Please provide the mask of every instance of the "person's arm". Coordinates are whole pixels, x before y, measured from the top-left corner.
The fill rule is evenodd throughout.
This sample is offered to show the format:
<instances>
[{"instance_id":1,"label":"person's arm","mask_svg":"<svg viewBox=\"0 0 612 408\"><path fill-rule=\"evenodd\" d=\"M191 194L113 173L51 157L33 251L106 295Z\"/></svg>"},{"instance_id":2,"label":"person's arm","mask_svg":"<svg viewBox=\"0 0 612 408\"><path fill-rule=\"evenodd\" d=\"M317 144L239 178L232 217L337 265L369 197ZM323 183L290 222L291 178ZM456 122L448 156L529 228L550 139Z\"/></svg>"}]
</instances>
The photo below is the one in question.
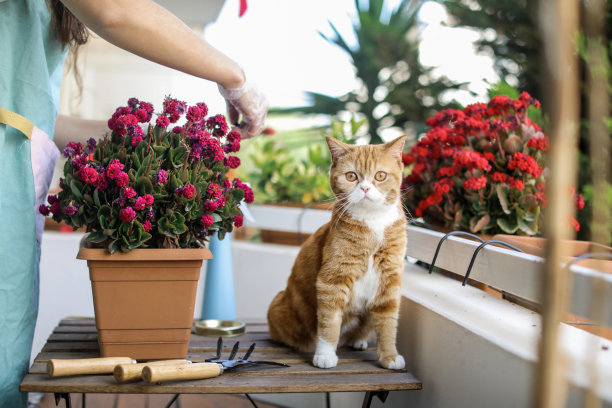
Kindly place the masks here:
<instances>
[{"instance_id":1,"label":"person's arm","mask_svg":"<svg viewBox=\"0 0 612 408\"><path fill-rule=\"evenodd\" d=\"M231 113L232 108L242 115L244 122L241 126L241 131L245 137L251 137L261 132L267 111L267 102L264 96L255 88L248 85L243 71L237 63L209 44L174 15L153 1L147 0L62 0L65 6L82 22L97 34L109 42L119 47L146 59L200 78L217 82L227 102L232 121L236 115Z\"/></svg>"},{"instance_id":2,"label":"person's arm","mask_svg":"<svg viewBox=\"0 0 612 408\"><path fill-rule=\"evenodd\" d=\"M153 1L147 0L62 0L65 6L83 23L102 38L119 47L151 61L205 79L211 80L227 88L238 88L245 82L244 74L239 65L206 42L174 15Z\"/></svg>"},{"instance_id":3,"label":"person's arm","mask_svg":"<svg viewBox=\"0 0 612 408\"><path fill-rule=\"evenodd\" d=\"M97 140L103 137L107 131L109 132L107 121L101 120L87 120L59 114L57 118L55 125L53 140L60 150L61 152L67 146L68 142L80 142L85 144L89 138L93 138Z\"/></svg>"}]
</instances>

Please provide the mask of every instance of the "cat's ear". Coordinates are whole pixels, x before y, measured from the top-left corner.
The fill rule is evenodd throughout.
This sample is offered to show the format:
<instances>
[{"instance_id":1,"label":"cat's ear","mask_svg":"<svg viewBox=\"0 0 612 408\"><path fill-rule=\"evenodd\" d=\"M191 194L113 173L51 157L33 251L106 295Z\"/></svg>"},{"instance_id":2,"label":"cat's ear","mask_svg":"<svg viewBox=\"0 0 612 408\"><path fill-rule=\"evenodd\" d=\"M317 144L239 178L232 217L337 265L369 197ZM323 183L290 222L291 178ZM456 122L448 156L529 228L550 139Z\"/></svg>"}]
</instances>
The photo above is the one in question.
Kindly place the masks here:
<instances>
[{"instance_id":1,"label":"cat's ear","mask_svg":"<svg viewBox=\"0 0 612 408\"><path fill-rule=\"evenodd\" d=\"M337 159L349 151L350 150L350 146L334 138L329 136L325 136L332 158L332 162L336 162Z\"/></svg>"},{"instance_id":2,"label":"cat's ear","mask_svg":"<svg viewBox=\"0 0 612 408\"><path fill-rule=\"evenodd\" d=\"M385 143L385 148L389 153L392 157L398 160L401 160L403 150L407 135L403 135L389 142Z\"/></svg>"}]
</instances>

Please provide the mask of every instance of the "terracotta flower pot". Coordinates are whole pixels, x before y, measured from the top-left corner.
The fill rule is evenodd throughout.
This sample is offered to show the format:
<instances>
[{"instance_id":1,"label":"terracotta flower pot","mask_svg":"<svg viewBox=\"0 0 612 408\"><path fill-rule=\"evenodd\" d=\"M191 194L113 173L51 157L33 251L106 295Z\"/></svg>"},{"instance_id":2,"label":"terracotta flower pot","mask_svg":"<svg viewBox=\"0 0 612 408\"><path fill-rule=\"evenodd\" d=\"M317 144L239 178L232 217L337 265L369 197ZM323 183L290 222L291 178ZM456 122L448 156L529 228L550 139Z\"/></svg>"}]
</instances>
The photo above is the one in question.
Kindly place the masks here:
<instances>
[{"instance_id":1,"label":"terracotta flower pot","mask_svg":"<svg viewBox=\"0 0 612 408\"><path fill-rule=\"evenodd\" d=\"M182 358L186 358L193 318L197 286L203 259L212 259L212 255L208 249L136 249L126 253L109 254L105 249L95 249L82 247L77 255L78 259L86 260L90 271L96 324L101 357L123 356L144 360Z\"/></svg>"}]
</instances>

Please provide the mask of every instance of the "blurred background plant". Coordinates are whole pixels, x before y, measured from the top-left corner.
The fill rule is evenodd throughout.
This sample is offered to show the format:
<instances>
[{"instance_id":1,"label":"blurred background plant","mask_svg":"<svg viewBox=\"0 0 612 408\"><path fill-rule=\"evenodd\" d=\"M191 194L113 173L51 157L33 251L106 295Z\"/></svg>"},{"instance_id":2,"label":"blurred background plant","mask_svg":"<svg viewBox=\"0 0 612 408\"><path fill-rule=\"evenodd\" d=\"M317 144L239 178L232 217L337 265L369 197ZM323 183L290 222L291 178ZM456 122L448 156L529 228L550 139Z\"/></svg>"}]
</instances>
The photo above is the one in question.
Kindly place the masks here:
<instances>
[{"instance_id":1,"label":"blurred background plant","mask_svg":"<svg viewBox=\"0 0 612 408\"><path fill-rule=\"evenodd\" d=\"M344 142L354 144L357 140L365 121L352 119L346 122L334 120L329 127L303 129L286 132L274 132L274 137L261 137L243 141L243 147L240 154L243 164L237 174L241 179L248 180L255 194L255 203L298 203L304 205L326 202L331 203L334 197L329 185L329 168L331 164L331 157L323 135L328 135Z\"/></svg>"},{"instance_id":2,"label":"blurred background plant","mask_svg":"<svg viewBox=\"0 0 612 408\"><path fill-rule=\"evenodd\" d=\"M337 97L314 92L306 92L311 102L310 106L283 109L279 112L297 112L307 114L318 114L341 115L349 113L365 118L371 143L381 143L386 129L411 135L413 140L425 129L424 119L440 109L459 106L447 97L447 93L463 87L465 83L456 84L444 76L433 76L433 67L424 67L419 59L420 31L423 25L419 20L419 12L425 0L403 0L395 7L390 7L386 0L355 1L356 17L352 27L356 42L353 46L350 40L342 36L334 24L329 22L334 35L328 36L320 33L323 38L345 51L351 60L359 86L355 90Z\"/></svg>"}]
</instances>

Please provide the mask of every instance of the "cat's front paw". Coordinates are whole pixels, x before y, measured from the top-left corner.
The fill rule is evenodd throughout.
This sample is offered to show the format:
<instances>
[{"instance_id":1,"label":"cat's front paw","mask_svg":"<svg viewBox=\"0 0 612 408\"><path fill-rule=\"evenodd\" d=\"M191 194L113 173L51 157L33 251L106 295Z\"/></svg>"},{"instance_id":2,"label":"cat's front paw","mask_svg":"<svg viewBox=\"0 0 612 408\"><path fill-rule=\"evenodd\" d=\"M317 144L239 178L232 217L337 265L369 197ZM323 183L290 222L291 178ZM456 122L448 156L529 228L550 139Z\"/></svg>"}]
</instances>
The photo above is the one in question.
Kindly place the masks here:
<instances>
[{"instance_id":1,"label":"cat's front paw","mask_svg":"<svg viewBox=\"0 0 612 408\"><path fill-rule=\"evenodd\" d=\"M397 370L402 369L405 367L405 362L404 358L400 355L399 354L394 357L384 358L379 361L384 368Z\"/></svg>"},{"instance_id":2,"label":"cat's front paw","mask_svg":"<svg viewBox=\"0 0 612 408\"><path fill-rule=\"evenodd\" d=\"M338 360L338 356L334 353L332 354L315 354L313 360L313 365L319 368L331 368L337 366Z\"/></svg>"},{"instance_id":3,"label":"cat's front paw","mask_svg":"<svg viewBox=\"0 0 612 408\"><path fill-rule=\"evenodd\" d=\"M368 348L368 341L366 340L357 340L351 344L352 348L358 350L364 350Z\"/></svg>"}]
</instances>

